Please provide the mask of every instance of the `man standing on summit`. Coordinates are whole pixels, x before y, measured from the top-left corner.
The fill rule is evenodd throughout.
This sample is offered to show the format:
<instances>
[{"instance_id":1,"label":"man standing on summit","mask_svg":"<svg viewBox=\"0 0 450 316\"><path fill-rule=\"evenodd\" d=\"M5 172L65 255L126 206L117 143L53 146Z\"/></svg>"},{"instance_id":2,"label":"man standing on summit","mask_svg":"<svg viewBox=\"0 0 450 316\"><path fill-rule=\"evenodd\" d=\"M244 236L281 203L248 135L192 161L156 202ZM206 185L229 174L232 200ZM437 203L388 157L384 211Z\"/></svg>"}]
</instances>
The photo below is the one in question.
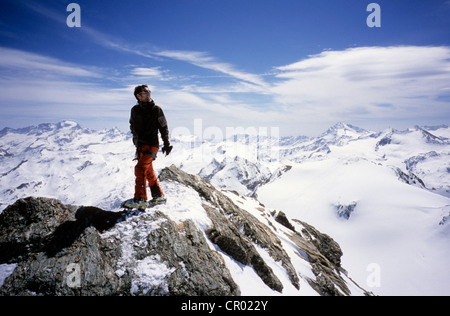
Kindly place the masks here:
<instances>
[{"instance_id":1,"label":"man standing on summit","mask_svg":"<svg viewBox=\"0 0 450 316\"><path fill-rule=\"evenodd\" d=\"M125 207L142 209L150 205L164 204L166 199L160 187L153 168L153 162L156 158L159 150L159 142L158 131L160 132L164 145L162 149L163 154L169 155L173 147L170 145L169 136L169 131L166 119L162 110L151 98L151 92L147 85L140 85L135 88L134 95L138 102L131 110L130 123L130 128L133 135L133 142L137 149L136 153L138 162L135 168L135 189L134 200L129 200L124 203ZM147 199L146 181L151 191L152 199L148 204Z\"/></svg>"}]
</instances>

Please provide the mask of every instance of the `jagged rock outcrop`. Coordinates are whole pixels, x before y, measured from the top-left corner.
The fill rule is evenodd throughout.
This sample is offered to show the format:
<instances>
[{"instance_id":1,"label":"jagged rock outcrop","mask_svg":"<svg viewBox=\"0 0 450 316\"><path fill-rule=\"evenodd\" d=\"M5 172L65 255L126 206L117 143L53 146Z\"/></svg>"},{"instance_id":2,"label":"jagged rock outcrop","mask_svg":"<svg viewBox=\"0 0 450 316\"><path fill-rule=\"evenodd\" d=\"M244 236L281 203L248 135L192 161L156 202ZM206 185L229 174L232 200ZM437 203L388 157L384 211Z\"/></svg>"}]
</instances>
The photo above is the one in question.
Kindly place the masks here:
<instances>
[{"instance_id":1,"label":"jagged rock outcrop","mask_svg":"<svg viewBox=\"0 0 450 316\"><path fill-rule=\"evenodd\" d=\"M394 168L394 170L396 173L400 181L405 182L405 183L417 186L417 187L426 188L426 187L422 179L421 179L413 173L411 172L410 171L408 175L399 168Z\"/></svg>"},{"instance_id":2,"label":"jagged rock outcrop","mask_svg":"<svg viewBox=\"0 0 450 316\"><path fill-rule=\"evenodd\" d=\"M268 251L271 257L276 261L281 261L289 276L293 285L297 288L299 287L299 280L287 254L283 249L278 238L257 219L252 215L238 207L227 197L199 176L187 174L174 166L172 166L163 170L160 175L161 180L170 180L179 182L187 185L197 191L204 200L203 206L214 225L206 232L210 240L219 246L221 250L228 254L237 261L245 265L252 265L256 272L269 287L280 292L284 288L280 281L270 268L261 257L253 244L257 244Z\"/></svg>"},{"instance_id":3,"label":"jagged rock outcrop","mask_svg":"<svg viewBox=\"0 0 450 316\"><path fill-rule=\"evenodd\" d=\"M294 221L302 226L301 233L296 231L290 237L293 242L308 255L308 259L311 264L313 273L317 277L314 279L308 279L309 284L319 293L324 296L333 296L350 295L351 293L346 282L345 282L341 274L348 274L341 266L341 258L343 253L338 243L329 236L320 232L312 226L304 222L294 219ZM371 295L371 293L366 293L366 295Z\"/></svg>"},{"instance_id":4,"label":"jagged rock outcrop","mask_svg":"<svg viewBox=\"0 0 450 316\"><path fill-rule=\"evenodd\" d=\"M20 199L14 204L8 207L0 216L0 263L18 263L12 275L7 279L0 290L0 295L112 295L123 292L127 282L126 278L119 278L114 275L115 265L120 255L120 245L106 242L100 236L98 229L106 228L107 222L119 215L93 208L88 208L69 206L53 199L37 198ZM71 286L70 281L74 266L77 271L83 271L83 287Z\"/></svg>"},{"instance_id":5,"label":"jagged rock outcrop","mask_svg":"<svg viewBox=\"0 0 450 316\"><path fill-rule=\"evenodd\" d=\"M272 270L264 261L255 249L254 244L266 250L274 260L281 263L294 287L300 288L300 280L289 256L283 248L279 239L270 229L254 216L236 205L230 199L199 176L187 174L174 166L163 169L160 175L161 180L176 181L192 188L198 192L203 199L203 205L213 223L212 227L207 230L208 237L223 251L239 262L246 265L251 264L257 273L266 284L273 289L282 292L283 286ZM347 276L346 270L341 267L341 258L343 253L338 243L329 236L320 232L312 226L304 222L294 219L295 226L291 223L283 212L279 211L271 214L275 221L280 223L292 231L290 234L286 234L289 238L299 249L298 255L308 261L316 278L305 278L312 288L322 295L350 295L351 292L343 276ZM351 280L350 281L366 295L372 295ZM263 205L259 211L266 212Z\"/></svg>"},{"instance_id":6,"label":"jagged rock outcrop","mask_svg":"<svg viewBox=\"0 0 450 316\"><path fill-rule=\"evenodd\" d=\"M259 219L239 206L225 194L197 175L188 174L172 165L162 170L160 177L161 182L171 182L196 191L201 199L201 208L205 210L209 227L200 228L193 219L173 221L168 214L161 211L164 206L143 212L117 211L106 211L96 207L66 205L55 199L29 197L18 201L4 210L0 215L0 264L15 264L13 271L4 281L0 288L0 295L230 295L240 295L240 290L227 267L223 256L228 256L243 265L251 267L270 289L281 292L289 281L296 290L308 285L321 295L350 295L349 278L344 279L345 271L341 266L342 251L334 240L306 223L296 220L289 220L283 212L269 211L261 204L257 211L264 216ZM297 246L297 255L310 265L315 278L307 277L299 273L294 266L280 239L280 234ZM288 280L283 283L260 252L265 251L271 259L285 270Z\"/></svg>"},{"instance_id":7,"label":"jagged rock outcrop","mask_svg":"<svg viewBox=\"0 0 450 316\"><path fill-rule=\"evenodd\" d=\"M140 213L118 212L109 212L93 207L79 207L64 205L58 200L31 197L19 200L0 214L0 263L18 263L12 275L6 279L0 290L0 295L237 295L239 291L221 257L209 248L202 232L189 219L180 226L159 212ZM125 234L126 230L135 230L133 234ZM121 225L125 225L116 229L111 228Z\"/></svg>"},{"instance_id":8,"label":"jagged rock outcrop","mask_svg":"<svg viewBox=\"0 0 450 316\"><path fill-rule=\"evenodd\" d=\"M311 264L313 273L316 277L315 279L307 278L308 283L319 293L324 296L333 296L350 295L351 293L346 283L340 273L348 274L341 266L341 258L343 253L338 243L329 236L320 232L312 226L299 220L293 219L295 226L289 221L284 213L280 211L274 219L293 232L288 236L292 242L297 245L302 253ZM366 293L366 295L371 295L371 293Z\"/></svg>"}]
</instances>

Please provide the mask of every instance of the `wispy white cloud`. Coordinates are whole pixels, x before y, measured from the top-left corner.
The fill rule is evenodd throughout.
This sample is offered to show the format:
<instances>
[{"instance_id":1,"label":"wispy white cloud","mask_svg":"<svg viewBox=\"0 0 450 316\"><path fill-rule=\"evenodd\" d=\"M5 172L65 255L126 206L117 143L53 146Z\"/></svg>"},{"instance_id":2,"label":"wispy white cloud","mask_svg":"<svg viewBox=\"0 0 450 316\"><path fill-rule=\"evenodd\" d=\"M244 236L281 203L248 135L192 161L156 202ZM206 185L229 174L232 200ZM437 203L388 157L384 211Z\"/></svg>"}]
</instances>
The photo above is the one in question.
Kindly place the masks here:
<instances>
[{"instance_id":1,"label":"wispy white cloud","mask_svg":"<svg viewBox=\"0 0 450 316\"><path fill-rule=\"evenodd\" d=\"M0 47L0 68L18 71L26 71L31 75L35 72L39 72L44 73L48 76L53 74L59 76L90 77L99 77L99 75L94 71L75 65L53 58L10 48Z\"/></svg>"},{"instance_id":2,"label":"wispy white cloud","mask_svg":"<svg viewBox=\"0 0 450 316\"><path fill-rule=\"evenodd\" d=\"M287 111L296 115L301 120L326 120L330 121L385 118L383 119L410 118L424 118L432 116L450 117L450 108L448 102L438 101L442 96L447 95L450 79L450 47L431 47L401 46L399 47L368 47L354 48L341 51L327 51L314 55L295 63L279 67L276 77L279 81L272 88L277 101L285 106Z\"/></svg>"},{"instance_id":3,"label":"wispy white cloud","mask_svg":"<svg viewBox=\"0 0 450 316\"><path fill-rule=\"evenodd\" d=\"M127 115L128 109L124 105L133 103L132 90L124 91L108 87L104 70L96 67L87 67L82 65L69 63L55 58L10 48L0 47L0 110L2 114L0 118L0 125L12 126L13 121L21 122L23 118L45 121L61 120L69 118L79 120L103 117L115 117Z\"/></svg>"},{"instance_id":4,"label":"wispy white cloud","mask_svg":"<svg viewBox=\"0 0 450 316\"><path fill-rule=\"evenodd\" d=\"M168 59L182 61L201 68L210 70L240 81L254 91L258 90L263 93L269 87L262 75L254 74L239 70L231 63L223 62L206 52L196 51L170 50L154 48L150 49L144 49L136 47L119 38L106 34L88 26L82 26L82 31L91 38L93 42L106 48L147 58L159 61L163 61ZM133 74L137 74L134 69ZM139 69L138 73L143 72Z\"/></svg>"},{"instance_id":5,"label":"wispy white cloud","mask_svg":"<svg viewBox=\"0 0 450 316\"><path fill-rule=\"evenodd\" d=\"M35 0L28 0L30 1L25 1L21 4L30 9L38 14L43 16L56 22L62 23L66 23L66 21L67 15L64 15L65 11L58 11L53 9L49 7L47 3L43 4L43 2L33 1ZM64 4L61 3L61 8L64 8Z\"/></svg>"},{"instance_id":6,"label":"wispy white cloud","mask_svg":"<svg viewBox=\"0 0 450 316\"><path fill-rule=\"evenodd\" d=\"M159 78L163 77L163 73L160 69L162 68L160 67L154 67L146 68L142 67L139 67L132 69L131 74L144 77L159 77Z\"/></svg>"},{"instance_id":7,"label":"wispy white cloud","mask_svg":"<svg viewBox=\"0 0 450 316\"><path fill-rule=\"evenodd\" d=\"M237 70L232 64L219 61L215 58L207 53L203 52L195 51L186 51L168 50L164 50L166 51L155 52L154 55L162 57L170 58L187 62L193 65L203 68L215 71L254 85L261 88L266 88L267 84L262 77L258 75Z\"/></svg>"},{"instance_id":8,"label":"wispy white cloud","mask_svg":"<svg viewBox=\"0 0 450 316\"><path fill-rule=\"evenodd\" d=\"M95 42L105 47L124 52L155 60L163 61L165 59L169 59L182 61L201 68L214 71L254 86L252 89L258 89L262 91L267 88L267 84L264 80L262 76L238 70L230 63L223 62L205 52L195 51L165 50L151 49L145 50L132 47L120 40L114 39L91 28L86 28L85 30L88 35L95 39Z\"/></svg>"}]
</instances>

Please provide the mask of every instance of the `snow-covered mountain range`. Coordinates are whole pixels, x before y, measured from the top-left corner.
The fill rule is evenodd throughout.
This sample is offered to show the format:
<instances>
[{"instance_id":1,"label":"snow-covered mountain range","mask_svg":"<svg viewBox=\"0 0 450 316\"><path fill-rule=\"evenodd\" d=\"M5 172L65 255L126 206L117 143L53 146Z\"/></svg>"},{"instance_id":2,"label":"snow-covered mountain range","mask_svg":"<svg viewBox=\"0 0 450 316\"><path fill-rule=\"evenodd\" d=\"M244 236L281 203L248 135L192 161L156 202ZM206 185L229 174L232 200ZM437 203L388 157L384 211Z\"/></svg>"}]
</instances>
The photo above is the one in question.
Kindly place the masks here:
<instances>
[{"instance_id":1,"label":"snow-covered mountain range","mask_svg":"<svg viewBox=\"0 0 450 316\"><path fill-rule=\"evenodd\" d=\"M173 137L174 152L167 158L160 154L154 165L159 173L163 168L173 165L191 174L198 174L240 205L251 204L252 209L261 202L266 210L283 211L291 223L295 219L312 225L338 242L343 251L342 264L354 281L366 289L380 295L450 295L450 276L447 272L450 259L450 128L446 126L428 127L416 127L402 131L391 129L380 132L367 131L347 124L338 123L318 137L293 137L279 138L263 136L240 135L222 140L199 140L189 135ZM134 149L130 135L117 129L98 131L86 129L71 121L66 121L56 124L45 124L19 129L6 128L0 131L0 212L18 199L30 196L41 196L58 199L65 203L77 205L92 205L108 210L118 210L120 202L133 196L134 182ZM177 218L192 218L200 225L205 219L194 210L198 208L196 195L189 191L178 192L179 186L161 183L169 200L165 215ZM243 287L243 295L261 294L251 292L252 286ZM245 279L245 273L233 267L238 279ZM287 286L283 294L296 294L295 288ZM184 212L178 210L184 203ZM272 294L270 289L262 294Z\"/></svg>"}]
</instances>

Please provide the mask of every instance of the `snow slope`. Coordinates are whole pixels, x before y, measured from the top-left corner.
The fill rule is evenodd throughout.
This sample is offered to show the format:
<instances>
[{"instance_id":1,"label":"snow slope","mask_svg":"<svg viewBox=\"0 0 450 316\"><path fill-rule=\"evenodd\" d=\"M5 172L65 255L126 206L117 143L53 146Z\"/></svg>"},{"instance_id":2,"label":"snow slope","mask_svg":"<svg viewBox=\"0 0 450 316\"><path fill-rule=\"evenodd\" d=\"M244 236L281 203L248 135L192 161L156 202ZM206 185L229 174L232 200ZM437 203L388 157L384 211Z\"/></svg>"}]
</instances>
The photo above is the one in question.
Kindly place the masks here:
<instances>
[{"instance_id":1,"label":"snow slope","mask_svg":"<svg viewBox=\"0 0 450 316\"><path fill-rule=\"evenodd\" d=\"M275 181L258 190L258 198L268 206L283 209L291 218L300 218L329 234L340 244L344 252L343 264L348 267L358 282L371 284L370 279L375 268L379 274L373 288L374 292L381 295L450 295L450 276L447 271L450 260L450 225L442 220L449 215L450 205L447 169L450 164L448 138L436 139L420 128L416 128L403 132L389 131L370 137L358 137L344 145L333 140L333 144L329 144L330 153L319 159L305 159ZM413 171L422 178L428 190L420 186L410 185L398 179L397 167L405 172ZM407 162L415 157L421 157L412 169ZM338 215L341 209L348 209L347 217ZM447 133L448 128L441 128L442 135Z\"/></svg>"},{"instance_id":2,"label":"snow slope","mask_svg":"<svg viewBox=\"0 0 450 316\"><path fill-rule=\"evenodd\" d=\"M173 164L187 172L201 175L219 188L238 191L241 195L254 195L269 209L283 210L289 218L305 221L332 237L340 244L344 253L342 263L354 280L366 289L381 295L450 295L450 277L447 272L450 261L450 139L450 130L447 126L433 127L415 127L405 131L390 129L378 134L339 122L317 138L295 137L276 139L268 137L235 137L231 139L208 141L199 141L189 135L173 138L174 152L167 158L160 153L154 165L158 172L165 167ZM15 130L7 129L0 131L0 211L18 199L28 196L45 196L60 199L63 203L92 205L111 210L117 209L120 202L132 196L134 179L134 148L129 134L124 134L117 129L98 131L84 129L74 122L67 121L56 124L47 124ZM198 197L195 193L172 184L162 184L163 189L170 198L164 211L174 220L193 219L199 227L207 227L209 223L199 207ZM256 285L260 280L253 270L225 258L233 276L240 285L244 295L273 295L270 289ZM302 259L292 253L296 251L282 232L284 228L277 223L272 223L280 231L277 235L289 253L300 275L306 276L312 272ZM270 264L285 287L283 294L315 294L311 288L303 286L299 292L287 281L283 271L275 261ZM231 193L227 194L266 224L258 208L259 202L249 197L243 198ZM264 250L258 249L264 257Z\"/></svg>"},{"instance_id":3,"label":"snow slope","mask_svg":"<svg viewBox=\"0 0 450 316\"><path fill-rule=\"evenodd\" d=\"M382 295L450 294L450 277L447 272L450 259L449 235L450 231L449 225L438 225L450 210L450 199L398 181L395 172L367 161L345 162L335 159L313 162L294 166L293 169L276 181L260 189L258 193L259 199L268 206L283 209L290 218L300 218L332 236L341 246L344 253L343 265L347 267L357 281L364 284L369 275L368 270L372 264L378 265L380 269L380 285L373 289L375 293ZM356 204L348 219L338 216L338 207Z\"/></svg>"}]
</instances>

